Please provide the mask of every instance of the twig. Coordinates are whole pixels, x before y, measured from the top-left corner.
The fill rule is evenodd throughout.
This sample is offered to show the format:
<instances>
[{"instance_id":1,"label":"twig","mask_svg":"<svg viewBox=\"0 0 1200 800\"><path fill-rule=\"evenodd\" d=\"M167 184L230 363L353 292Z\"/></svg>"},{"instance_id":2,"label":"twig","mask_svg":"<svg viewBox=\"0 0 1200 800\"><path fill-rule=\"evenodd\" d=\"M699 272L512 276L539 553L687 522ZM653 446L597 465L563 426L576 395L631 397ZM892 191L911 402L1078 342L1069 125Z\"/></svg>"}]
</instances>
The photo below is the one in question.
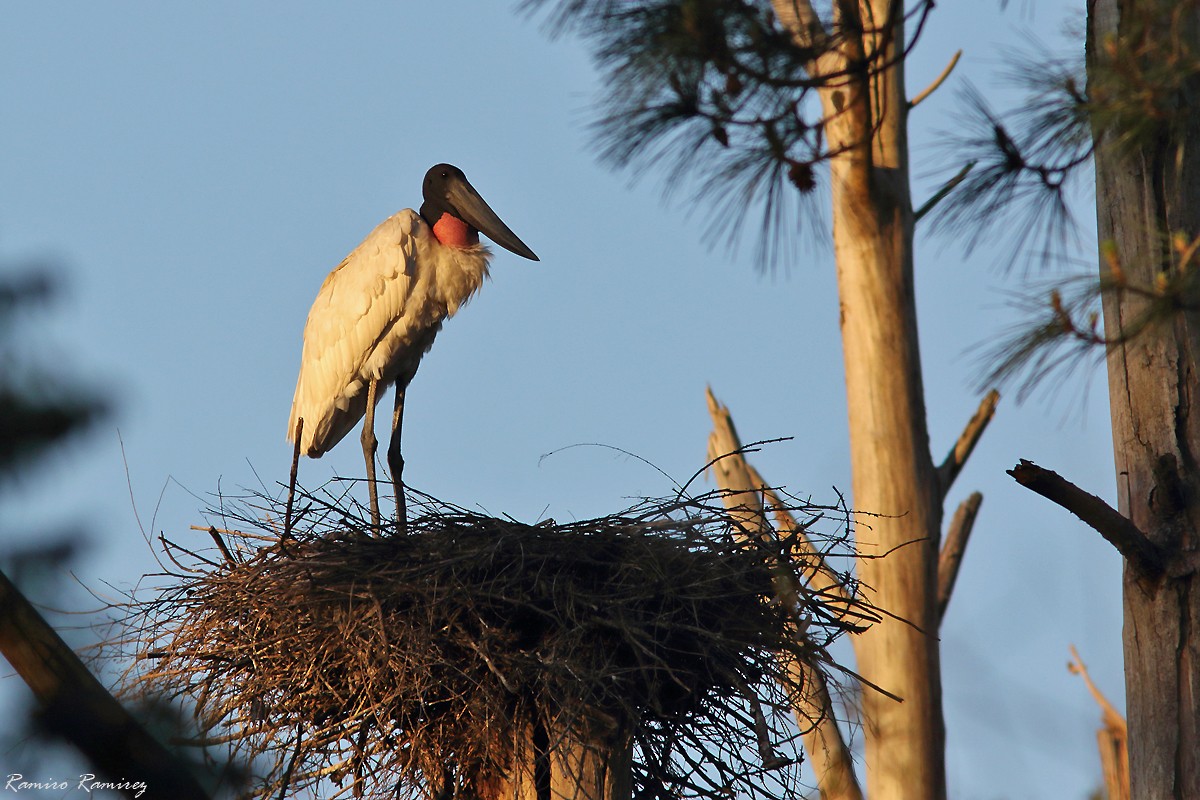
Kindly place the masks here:
<instances>
[{"instance_id":1,"label":"twig","mask_svg":"<svg viewBox=\"0 0 1200 800\"><path fill-rule=\"evenodd\" d=\"M934 81L925 89L913 98L909 103L909 108L912 109L938 89L941 85L949 76L958 62L962 54L961 48L952 57L948 64Z\"/></svg>"},{"instance_id":2,"label":"twig","mask_svg":"<svg viewBox=\"0 0 1200 800\"><path fill-rule=\"evenodd\" d=\"M943 618L950 599L964 553L983 498L981 492L974 492L960 504L951 521L939 555L938 566L938 589L937 598L939 623Z\"/></svg>"},{"instance_id":3,"label":"twig","mask_svg":"<svg viewBox=\"0 0 1200 800\"><path fill-rule=\"evenodd\" d=\"M222 528L217 528L213 526L190 525L189 530L208 532L211 530L223 535L229 536L240 537L268 542L274 542L278 541L278 537L265 535L256 533Z\"/></svg>"},{"instance_id":4,"label":"twig","mask_svg":"<svg viewBox=\"0 0 1200 800\"><path fill-rule=\"evenodd\" d=\"M741 678L735 674L731 674L730 679L736 685L751 708L756 744L763 769L772 769L792 763L790 758L780 756L775 750L771 742L771 732L762 709L757 692L751 690Z\"/></svg>"},{"instance_id":5,"label":"twig","mask_svg":"<svg viewBox=\"0 0 1200 800\"><path fill-rule=\"evenodd\" d=\"M807 577L807 581L813 591L837 599L845 608L851 604L851 600L837 572L828 566L821 552L816 549L800 524L779 497L777 492L765 482L754 467L747 462L746 466L749 476L755 485L760 486L767 503L775 515L777 526L795 539L802 557L810 558L814 564Z\"/></svg>"},{"instance_id":6,"label":"twig","mask_svg":"<svg viewBox=\"0 0 1200 800\"><path fill-rule=\"evenodd\" d=\"M985 395L975 413L969 421L953 447L937 470L941 496L945 497L994 415L1000 396L998 390L992 389Z\"/></svg>"},{"instance_id":7,"label":"twig","mask_svg":"<svg viewBox=\"0 0 1200 800\"><path fill-rule=\"evenodd\" d=\"M931 197L914 212L914 222L918 222L963 181L976 164L976 161L970 161L954 176L948 181Z\"/></svg>"},{"instance_id":8,"label":"twig","mask_svg":"<svg viewBox=\"0 0 1200 800\"><path fill-rule=\"evenodd\" d=\"M1017 482L1068 510L1099 533L1119 551L1135 570L1145 577L1156 578L1164 573L1166 560L1162 549L1154 543L1132 522L1098 497L1086 492L1052 471L1022 458L1018 465L1007 471Z\"/></svg>"},{"instance_id":9,"label":"twig","mask_svg":"<svg viewBox=\"0 0 1200 800\"><path fill-rule=\"evenodd\" d=\"M207 530L215 542L225 558L227 564L234 565L237 563L224 541L221 535L214 526L209 526Z\"/></svg>"},{"instance_id":10,"label":"twig","mask_svg":"<svg viewBox=\"0 0 1200 800\"><path fill-rule=\"evenodd\" d=\"M296 744L291 757L286 766L285 771L280 781L280 792L278 796L278 800L285 800L288 790L291 789L291 780L295 767L297 761L301 753L302 735L303 729L301 723L298 722L295 742Z\"/></svg>"}]
</instances>

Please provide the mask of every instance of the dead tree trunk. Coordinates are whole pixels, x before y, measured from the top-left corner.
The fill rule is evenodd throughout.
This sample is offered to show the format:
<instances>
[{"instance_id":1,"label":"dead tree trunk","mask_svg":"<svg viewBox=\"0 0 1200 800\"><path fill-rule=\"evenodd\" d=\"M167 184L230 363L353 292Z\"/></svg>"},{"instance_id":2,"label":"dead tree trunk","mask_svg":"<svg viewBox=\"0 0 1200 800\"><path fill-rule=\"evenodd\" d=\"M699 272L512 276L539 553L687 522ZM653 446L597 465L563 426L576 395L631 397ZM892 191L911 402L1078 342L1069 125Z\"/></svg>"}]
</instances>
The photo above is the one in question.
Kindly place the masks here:
<instances>
[{"instance_id":1,"label":"dead tree trunk","mask_svg":"<svg viewBox=\"0 0 1200 800\"><path fill-rule=\"evenodd\" d=\"M833 702L825 676L817 666L802 659L788 659L790 686L785 689L793 704L792 709L815 777L821 800L863 800L863 794L853 767L853 757L840 732ZM768 531L767 503L772 506L780 529L790 534L802 531L799 524L783 506L776 493L747 461L728 408L720 404L709 389L705 395L714 428L709 438L708 456L727 509L738 522L738 530L759 530L772 537L778 536L774 530ZM810 545L802 532L800 538L806 545L794 551L803 563L801 570L810 588L825 595L846 599L846 593L837 573L829 568L820 552ZM794 573L776 576L776 598L782 602L795 605L796 589L789 583L797 578Z\"/></svg>"},{"instance_id":2,"label":"dead tree trunk","mask_svg":"<svg viewBox=\"0 0 1200 800\"><path fill-rule=\"evenodd\" d=\"M522 733L514 764L509 774L479 788L480 800L628 800L632 795L632 750L629 746L604 742L585 744L569 740L570 734L559 734L563 741L551 741L549 736L528 730Z\"/></svg>"},{"instance_id":3,"label":"dead tree trunk","mask_svg":"<svg viewBox=\"0 0 1200 800\"><path fill-rule=\"evenodd\" d=\"M854 638L858 669L865 679L903 698L903 704L867 689L863 694L868 795L874 800L938 800L945 797L943 726L937 629L936 570L942 513L937 476L929 447L917 333L912 250L913 218L908 175L907 108L900 51L904 41L901 4L884 0L860 4L861 16L852 20L843 12L843 31L859 26L863 45L857 58L873 60L855 71L855 54L850 54L851 81L845 89L824 89L832 143L846 150L831 161L834 232L848 407L854 507L881 515L857 519L858 576L874 593L872 602L892 615Z\"/></svg>"},{"instance_id":4,"label":"dead tree trunk","mask_svg":"<svg viewBox=\"0 0 1200 800\"><path fill-rule=\"evenodd\" d=\"M1195 564L1200 515L1200 322L1193 311L1182 310L1170 320L1143 331L1109 350L1108 369L1119 509L1160 551L1165 570L1159 575L1127 557L1124 572L1124 646L1132 796L1134 800L1200 798L1200 583ZM1195 76L1178 92L1176 114L1189 117L1179 126L1163 130L1153 141L1119 149L1107 145L1116 131L1099 131L1096 164L1099 237L1115 249L1100 267L1108 272L1114 259L1130 285L1153 287L1160 274L1173 275L1172 239L1179 234L1192 241L1200 232L1200 78ZM1115 0L1089 2L1088 40L1089 70L1094 70L1111 42L1128 35L1132 25L1143 25L1147 14L1161 15L1163 50L1171 50L1171 37L1182 37L1193 55L1200 44L1200 13L1195 4L1122 3ZM1106 338L1124 341L1144 309L1145 298L1131 291L1108 293L1104 308ZM1157 51L1139 55L1150 60L1164 57Z\"/></svg>"},{"instance_id":5,"label":"dead tree trunk","mask_svg":"<svg viewBox=\"0 0 1200 800\"><path fill-rule=\"evenodd\" d=\"M907 113L910 105L904 89L904 7L895 0L836 0L831 31L824 30L809 1L775 0L775 13L801 45L812 45L832 34L837 44L815 59L811 73L831 79L820 91L830 151L833 218L848 406L854 507L882 515L857 518L858 576L874 593L872 602L892 615L854 639L858 670L867 681L903 698L902 704L866 688L863 697L868 795L874 800L944 800L944 743L938 638L937 568L943 489L929 449L919 350L913 276L913 217L908 170Z\"/></svg>"}]
</instances>

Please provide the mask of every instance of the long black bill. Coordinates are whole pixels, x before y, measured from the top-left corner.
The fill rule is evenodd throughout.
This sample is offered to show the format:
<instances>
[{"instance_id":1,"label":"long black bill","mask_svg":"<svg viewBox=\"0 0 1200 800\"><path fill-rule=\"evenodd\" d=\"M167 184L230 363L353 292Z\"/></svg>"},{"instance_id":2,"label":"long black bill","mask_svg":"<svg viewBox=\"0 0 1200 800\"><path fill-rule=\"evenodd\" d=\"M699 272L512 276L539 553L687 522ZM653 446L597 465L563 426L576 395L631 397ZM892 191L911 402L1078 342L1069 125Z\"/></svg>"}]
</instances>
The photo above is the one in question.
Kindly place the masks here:
<instances>
[{"instance_id":1,"label":"long black bill","mask_svg":"<svg viewBox=\"0 0 1200 800\"><path fill-rule=\"evenodd\" d=\"M465 177L452 176L447 180L446 191L447 198L459 214L461 219L499 245L519 256L535 261L540 261L536 254L516 236L488 205Z\"/></svg>"}]
</instances>

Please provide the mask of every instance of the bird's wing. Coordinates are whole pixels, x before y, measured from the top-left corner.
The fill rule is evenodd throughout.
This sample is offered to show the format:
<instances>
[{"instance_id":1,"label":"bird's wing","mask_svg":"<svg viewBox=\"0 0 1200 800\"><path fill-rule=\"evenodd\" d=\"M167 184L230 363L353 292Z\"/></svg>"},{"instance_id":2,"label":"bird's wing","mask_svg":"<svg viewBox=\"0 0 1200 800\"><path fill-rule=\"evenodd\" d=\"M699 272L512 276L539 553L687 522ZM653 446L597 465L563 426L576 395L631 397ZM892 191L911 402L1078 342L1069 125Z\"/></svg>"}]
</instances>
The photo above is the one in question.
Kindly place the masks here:
<instances>
[{"instance_id":1,"label":"bird's wing","mask_svg":"<svg viewBox=\"0 0 1200 800\"><path fill-rule=\"evenodd\" d=\"M378 342L402 316L413 287L413 262L420 219L416 212L408 208L383 221L326 278L311 309L305 326L302 360L289 423L288 441L293 441L297 419L304 418L301 452L316 457L331 449L361 419L365 410L366 382L383 376L368 373L379 368L367 363Z\"/></svg>"}]
</instances>

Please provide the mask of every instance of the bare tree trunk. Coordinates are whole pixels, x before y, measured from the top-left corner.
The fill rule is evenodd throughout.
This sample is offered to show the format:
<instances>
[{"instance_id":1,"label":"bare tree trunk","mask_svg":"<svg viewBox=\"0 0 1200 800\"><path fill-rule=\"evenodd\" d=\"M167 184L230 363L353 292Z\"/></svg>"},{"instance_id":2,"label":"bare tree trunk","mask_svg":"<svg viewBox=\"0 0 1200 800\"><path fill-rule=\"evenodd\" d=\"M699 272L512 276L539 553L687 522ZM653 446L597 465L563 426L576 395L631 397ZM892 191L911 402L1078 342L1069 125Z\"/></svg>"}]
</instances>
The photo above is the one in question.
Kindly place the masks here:
<instances>
[{"instance_id":1,"label":"bare tree trunk","mask_svg":"<svg viewBox=\"0 0 1200 800\"><path fill-rule=\"evenodd\" d=\"M866 688L863 695L868 796L875 800L941 800L945 799L944 743L938 639L937 567L942 511L942 486L930 452L925 414L914 291L912 240L914 221L908 174L907 117L909 105L904 88L904 6L899 0L834 0L833 29L824 29L809 0L773 0L776 15L802 46L835 43L813 60L812 74L830 79L820 92L831 159L832 206L848 405L854 507L879 516L857 515L858 577L874 592L873 603L892 615L853 639L859 672L867 681L903 698L902 704Z\"/></svg>"},{"instance_id":2,"label":"bare tree trunk","mask_svg":"<svg viewBox=\"0 0 1200 800\"><path fill-rule=\"evenodd\" d=\"M912 253L913 217L909 185L902 47L904 40L901 4L881 0L860 3L865 54L884 51L844 89L825 89L826 113L834 113L829 139L847 150L832 161L833 218L847 391L854 508L880 515L857 517L858 577L875 592L872 602L892 615L854 638L858 669L865 679L904 698L901 704L867 688L863 694L868 796L875 800L941 800L945 797L943 720L941 702L936 575L942 510L938 479L929 448L917 332Z\"/></svg>"},{"instance_id":3,"label":"bare tree trunk","mask_svg":"<svg viewBox=\"0 0 1200 800\"><path fill-rule=\"evenodd\" d=\"M1200 519L1200 407L1200 321L1185 311L1109 350L1108 367L1119 508L1166 555L1166 575L1153 576L1126 560L1124 579L1124 648L1133 800L1200 798L1200 577L1184 559L1197 548ZM1154 286L1159 273L1172 274L1171 239L1179 233L1191 240L1200 233L1200 82L1194 78L1178 93L1176 115L1189 114L1181 129L1162 133L1154 142L1119 151L1106 145L1100 130L1096 162L1099 240L1113 243L1116 260L1130 285ZM1171 35L1184 38L1193 55L1200 46L1200 13L1194 4L1123 3L1116 0L1089 1L1088 48L1090 70L1095 70L1108 40L1127 35L1138 15L1158 14L1163 22L1162 50L1171 50ZM1106 337L1119 340L1144 308L1143 299L1129 293L1107 295L1104 309ZM1159 59L1157 50L1141 57ZM1179 25L1168 34L1167 22Z\"/></svg>"}]
</instances>

